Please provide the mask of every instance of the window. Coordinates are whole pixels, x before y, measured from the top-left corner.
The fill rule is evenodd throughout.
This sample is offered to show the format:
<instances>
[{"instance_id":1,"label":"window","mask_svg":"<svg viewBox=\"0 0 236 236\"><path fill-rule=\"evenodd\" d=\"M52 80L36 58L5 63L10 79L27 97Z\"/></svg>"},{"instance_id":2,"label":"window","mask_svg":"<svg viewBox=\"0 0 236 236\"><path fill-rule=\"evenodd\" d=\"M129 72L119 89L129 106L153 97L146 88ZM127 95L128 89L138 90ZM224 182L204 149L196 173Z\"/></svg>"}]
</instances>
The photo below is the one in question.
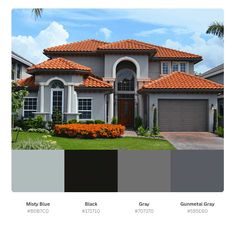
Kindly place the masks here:
<instances>
[{"instance_id":1,"label":"window","mask_svg":"<svg viewBox=\"0 0 236 236\"><path fill-rule=\"evenodd\" d=\"M178 67L179 67L177 63L173 63L172 68L172 72L178 71Z\"/></svg>"},{"instance_id":2,"label":"window","mask_svg":"<svg viewBox=\"0 0 236 236\"><path fill-rule=\"evenodd\" d=\"M90 98L79 98L78 101L78 112L82 114L80 114L80 119L92 119L92 99Z\"/></svg>"},{"instance_id":3,"label":"window","mask_svg":"<svg viewBox=\"0 0 236 236\"><path fill-rule=\"evenodd\" d=\"M20 79L21 77L21 70L22 68L20 64L17 64L17 79Z\"/></svg>"},{"instance_id":4,"label":"window","mask_svg":"<svg viewBox=\"0 0 236 236\"><path fill-rule=\"evenodd\" d=\"M180 71L182 72L186 72L186 63L180 63Z\"/></svg>"},{"instance_id":5,"label":"window","mask_svg":"<svg viewBox=\"0 0 236 236\"><path fill-rule=\"evenodd\" d=\"M132 70L128 69L122 69L118 71L117 76L117 87L118 91L134 91L134 86L135 74Z\"/></svg>"},{"instance_id":6,"label":"window","mask_svg":"<svg viewBox=\"0 0 236 236\"><path fill-rule=\"evenodd\" d=\"M168 64L167 62L163 62L162 65L162 74L168 74L169 73L169 69Z\"/></svg>"},{"instance_id":7,"label":"window","mask_svg":"<svg viewBox=\"0 0 236 236\"><path fill-rule=\"evenodd\" d=\"M34 117L34 113L32 113L37 111L37 98L28 97L24 99L23 115L24 118L30 118Z\"/></svg>"}]
</instances>

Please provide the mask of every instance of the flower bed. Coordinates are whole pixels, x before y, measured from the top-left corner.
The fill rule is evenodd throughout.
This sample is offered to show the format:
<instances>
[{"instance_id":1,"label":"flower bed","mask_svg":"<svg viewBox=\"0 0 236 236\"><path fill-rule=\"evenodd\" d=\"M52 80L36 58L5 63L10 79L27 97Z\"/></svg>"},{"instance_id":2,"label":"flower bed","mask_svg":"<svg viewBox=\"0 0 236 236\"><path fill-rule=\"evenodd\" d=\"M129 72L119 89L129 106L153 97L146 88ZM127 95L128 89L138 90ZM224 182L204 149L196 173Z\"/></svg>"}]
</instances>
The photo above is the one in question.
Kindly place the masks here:
<instances>
[{"instance_id":1,"label":"flower bed","mask_svg":"<svg viewBox=\"0 0 236 236\"><path fill-rule=\"evenodd\" d=\"M121 125L105 124L63 124L61 125L55 125L54 130L55 135L60 136L68 137L89 138L115 138L119 137L124 134L125 127Z\"/></svg>"}]
</instances>

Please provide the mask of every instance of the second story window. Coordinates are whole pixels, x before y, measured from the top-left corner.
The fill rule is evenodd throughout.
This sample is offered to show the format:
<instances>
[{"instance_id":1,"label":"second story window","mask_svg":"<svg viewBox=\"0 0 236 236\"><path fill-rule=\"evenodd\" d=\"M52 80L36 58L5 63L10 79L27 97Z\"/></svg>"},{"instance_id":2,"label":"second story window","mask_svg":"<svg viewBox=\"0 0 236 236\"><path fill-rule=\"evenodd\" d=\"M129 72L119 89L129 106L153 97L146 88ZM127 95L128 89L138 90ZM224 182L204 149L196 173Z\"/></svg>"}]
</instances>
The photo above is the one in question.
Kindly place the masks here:
<instances>
[{"instance_id":1,"label":"second story window","mask_svg":"<svg viewBox=\"0 0 236 236\"><path fill-rule=\"evenodd\" d=\"M180 63L180 71L182 72L186 72L186 63Z\"/></svg>"},{"instance_id":2,"label":"second story window","mask_svg":"<svg viewBox=\"0 0 236 236\"><path fill-rule=\"evenodd\" d=\"M178 70L179 66L178 63L173 63L172 66L172 72L178 71L179 69Z\"/></svg>"},{"instance_id":3,"label":"second story window","mask_svg":"<svg viewBox=\"0 0 236 236\"><path fill-rule=\"evenodd\" d=\"M163 62L162 65L162 74L168 74L169 72L169 67L167 62Z\"/></svg>"}]
</instances>

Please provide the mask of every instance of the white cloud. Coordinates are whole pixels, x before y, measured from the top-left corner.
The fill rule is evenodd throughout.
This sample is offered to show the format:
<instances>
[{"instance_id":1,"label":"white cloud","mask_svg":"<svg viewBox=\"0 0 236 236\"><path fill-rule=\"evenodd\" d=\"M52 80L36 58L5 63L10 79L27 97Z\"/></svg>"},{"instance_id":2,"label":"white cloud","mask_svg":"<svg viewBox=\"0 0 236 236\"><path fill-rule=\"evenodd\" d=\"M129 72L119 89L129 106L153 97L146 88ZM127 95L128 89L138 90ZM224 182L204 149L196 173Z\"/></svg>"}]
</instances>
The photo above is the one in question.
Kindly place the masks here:
<instances>
[{"instance_id":1,"label":"white cloud","mask_svg":"<svg viewBox=\"0 0 236 236\"><path fill-rule=\"evenodd\" d=\"M184 45L177 41L174 41L170 39L166 40L165 45L163 46L167 47L192 53L200 55L203 57L203 61L197 64L196 63L195 70L198 72L204 72L209 69L222 63L223 63L224 59L224 49L223 40L220 39L214 36L211 38L207 40L201 37L200 33L195 33L192 37L193 43L188 45Z\"/></svg>"},{"instance_id":2,"label":"white cloud","mask_svg":"<svg viewBox=\"0 0 236 236\"><path fill-rule=\"evenodd\" d=\"M12 38L12 50L34 63L38 63L48 58L42 54L43 50L44 49L48 47L49 47L67 43L67 40L69 36L69 33L64 29L63 25L60 24L54 21L45 29L39 32L39 33L36 37L22 35L14 36Z\"/></svg>"},{"instance_id":3,"label":"white cloud","mask_svg":"<svg viewBox=\"0 0 236 236\"><path fill-rule=\"evenodd\" d=\"M99 31L104 34L105 39L108 40L109 40L110 37L112 32L111 30L105 27L101 28L100 27Z\"/></svg>"},{"instance_id":4,"label":"white cloud","mask_svg":"<svg viewBox=\"0 0 236 236\"><path fill-rule=\"evenodd\" d=\"M168 29L166 28L158 28L156 29L144 31L142 31L136 34L137 36L146 37L147 37L154 34L154 35L163 34L167 33Z\"/></svg>"}]
</instances>

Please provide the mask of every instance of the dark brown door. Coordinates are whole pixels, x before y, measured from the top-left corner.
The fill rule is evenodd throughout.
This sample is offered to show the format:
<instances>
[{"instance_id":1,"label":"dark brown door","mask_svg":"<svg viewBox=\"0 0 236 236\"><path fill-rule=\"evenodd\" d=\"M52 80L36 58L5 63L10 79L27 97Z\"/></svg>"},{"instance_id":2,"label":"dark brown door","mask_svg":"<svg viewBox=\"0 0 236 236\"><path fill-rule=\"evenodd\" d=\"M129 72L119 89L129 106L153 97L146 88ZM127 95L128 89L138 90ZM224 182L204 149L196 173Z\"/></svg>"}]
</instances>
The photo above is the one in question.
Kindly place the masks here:
<instances>
[{"instance_id":1,"label":"dark brown door","mask_svg":"<svg viewBox=\"0 0 236 236\"><path fill-rule=\"evenodd\" d=\"M128 128L133 128L134 126L134 100L132 99L118 99L118 122L123 125L124 125Z\"/></svg>"}]
</instances>

